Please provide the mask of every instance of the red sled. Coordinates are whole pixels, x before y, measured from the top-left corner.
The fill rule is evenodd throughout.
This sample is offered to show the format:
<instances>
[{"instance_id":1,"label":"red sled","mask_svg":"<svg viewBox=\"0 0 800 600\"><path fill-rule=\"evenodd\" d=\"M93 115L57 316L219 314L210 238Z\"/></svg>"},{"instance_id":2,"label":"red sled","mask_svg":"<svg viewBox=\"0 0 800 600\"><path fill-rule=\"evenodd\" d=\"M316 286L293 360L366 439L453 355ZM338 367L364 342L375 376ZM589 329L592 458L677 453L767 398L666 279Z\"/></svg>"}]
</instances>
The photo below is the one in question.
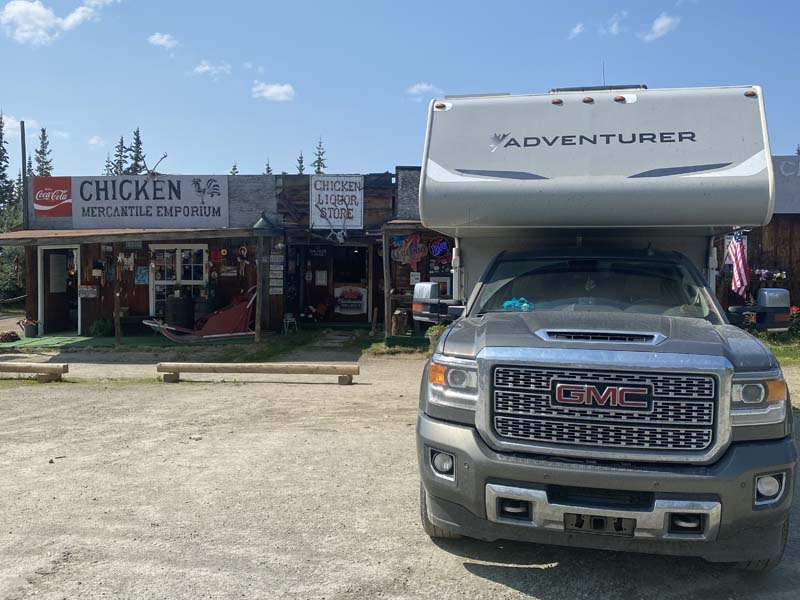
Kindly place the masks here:
<instances>
[{"instance_id":1,"label":"red sled","mask_svg":"<svg viewBox=\"0 0 800 600\"><path fill-rule=\"evenodd\" d=\"M144 324L173 341L180 343L187 343L214 340L220 340L235 339L254 335L254 331L250 327L253 308L257 295L253 286L244 297L234 301L229 305L210 314L199 329L193 330L177 326L169 325L159 319L142 321Z\"/></svg>"}]
</instances>

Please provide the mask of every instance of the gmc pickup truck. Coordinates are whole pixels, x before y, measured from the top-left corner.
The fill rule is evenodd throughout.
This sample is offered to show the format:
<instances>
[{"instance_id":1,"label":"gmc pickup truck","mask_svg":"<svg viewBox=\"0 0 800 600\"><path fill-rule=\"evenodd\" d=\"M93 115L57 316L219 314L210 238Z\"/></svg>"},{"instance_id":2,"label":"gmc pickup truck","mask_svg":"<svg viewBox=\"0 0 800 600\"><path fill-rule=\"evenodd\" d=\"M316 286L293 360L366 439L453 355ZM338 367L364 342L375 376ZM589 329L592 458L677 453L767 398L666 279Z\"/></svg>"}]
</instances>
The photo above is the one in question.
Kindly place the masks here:
<instances>
[{"instance_id":1,"label":"gmc pickup truck","mask_svg":"<svg viewBox=\"0 0 800 600\"><path fill-rule=\"evenodd\" d=\"M641 87L555 90L548 94L449 97L431 102L420 186L420 209L424 225L454 237L454 300L440 299L437 284L417 284L414 303L415 318L425 321L451 320L423 374L417 432L421 517L425 531L434 538L463 536L691 556L763 571L779 563L787 540L797 459L789 394L778 362L765 345L741 327L745 310L758 316L751 328L785 330L789 304L786 290L760 289L755 306L723 309L714 292L727 232L768 223L773 209L773 182L761 89L757 86L664 90Z\"/></svg>"}]
</instances>

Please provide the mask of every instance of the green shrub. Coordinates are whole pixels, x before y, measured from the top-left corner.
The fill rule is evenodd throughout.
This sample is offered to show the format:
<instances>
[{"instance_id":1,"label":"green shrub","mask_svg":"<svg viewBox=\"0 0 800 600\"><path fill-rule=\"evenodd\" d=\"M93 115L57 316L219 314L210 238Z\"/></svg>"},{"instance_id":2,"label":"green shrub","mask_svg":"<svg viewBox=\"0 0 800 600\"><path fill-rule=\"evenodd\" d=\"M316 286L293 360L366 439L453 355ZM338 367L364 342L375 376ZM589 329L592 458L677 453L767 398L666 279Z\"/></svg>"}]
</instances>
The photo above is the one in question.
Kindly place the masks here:
<instances>
[{"instance_id":1,"label":"green shrub","mask_svg":"<svg viewBox=\"0 0 800 600\"><path fill-rule=\"evenodd\" d=\"M114 325L112 321L107 319L97 319L91 326L89 330L89 335L93 337L109 337L114 335Z\"/></svg>"}]
</instances>

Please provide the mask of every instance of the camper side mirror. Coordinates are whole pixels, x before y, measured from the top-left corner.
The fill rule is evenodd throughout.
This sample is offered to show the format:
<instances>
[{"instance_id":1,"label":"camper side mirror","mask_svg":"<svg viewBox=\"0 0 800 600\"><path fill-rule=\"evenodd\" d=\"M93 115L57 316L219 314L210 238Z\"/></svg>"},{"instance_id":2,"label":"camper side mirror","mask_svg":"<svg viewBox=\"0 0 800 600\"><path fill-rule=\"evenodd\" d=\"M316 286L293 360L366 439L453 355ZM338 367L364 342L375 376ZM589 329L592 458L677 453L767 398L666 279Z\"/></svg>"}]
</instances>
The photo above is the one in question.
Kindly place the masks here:
<instances>
[{"instance_id":1,"label":"camper side mirror","mask_svg":"<svg viewBox=\"0 0 800 600\"><path fill-rule=\"evenodd\" d=\"M787 332L790 324L790 298L788 290L781 288L761 288L758 293L756 306L743 306L729 307L729 319L733 325L742 326L744 323L744 313L752 313L756 315L755 323L749 326L763 332Z\"/></svg>"},{"instance_id":2,"label":"camper side mirror","mask_svg":"<svg viewBox=\"0 0 800 600\"><path fill-rule=\"evenodd\" d=\"M439 284L435 282L423 282L415 284L412 307L413 317L416 321L438 324L452 322L458 315L452 316L449 309L456 308L454 305L456 301L440 297Z\"/></svg>"}]
</instances>

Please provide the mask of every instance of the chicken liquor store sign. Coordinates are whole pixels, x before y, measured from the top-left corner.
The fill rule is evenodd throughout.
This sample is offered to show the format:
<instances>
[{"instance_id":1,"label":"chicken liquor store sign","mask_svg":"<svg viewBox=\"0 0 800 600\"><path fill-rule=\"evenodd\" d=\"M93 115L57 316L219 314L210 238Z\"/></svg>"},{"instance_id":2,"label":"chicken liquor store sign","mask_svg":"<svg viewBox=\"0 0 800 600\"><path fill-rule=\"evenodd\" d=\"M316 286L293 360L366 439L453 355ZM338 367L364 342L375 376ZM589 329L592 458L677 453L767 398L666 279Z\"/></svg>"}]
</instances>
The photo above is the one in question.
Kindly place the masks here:
<instances>
[{"instance_id":1,"label":"chicken liquor store sign","mask_svg":"<svg viewBox=\"0 0 800 600\"><path fill-rule=\"evenodd\" d=\"M227 176L199 175L181 176L132 176L83 178L79 177L34 177L34 213L36 217L60 217L71 218L74 229L121 228L222 228L229 226Z\"/></svg>"}]
</instances>

